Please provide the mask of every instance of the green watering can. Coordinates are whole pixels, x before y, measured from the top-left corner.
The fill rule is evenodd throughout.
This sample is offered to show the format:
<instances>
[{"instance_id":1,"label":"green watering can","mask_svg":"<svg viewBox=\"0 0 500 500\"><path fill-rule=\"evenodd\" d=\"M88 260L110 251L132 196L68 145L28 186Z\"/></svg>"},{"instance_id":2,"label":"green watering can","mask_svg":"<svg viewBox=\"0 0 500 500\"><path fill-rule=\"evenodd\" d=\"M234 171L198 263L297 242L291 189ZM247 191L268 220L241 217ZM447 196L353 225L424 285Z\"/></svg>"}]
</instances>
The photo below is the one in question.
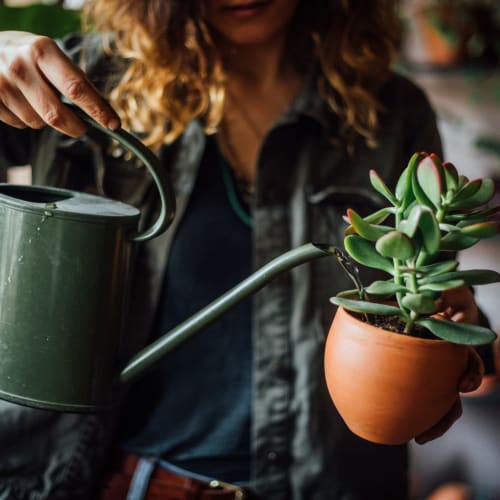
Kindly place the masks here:
<instances>
[{"instance_id":1,"label":"green watering can","mask_svg":"<svg viewBox=\"0 0 500 500\"><path fill-rule=\"evenodd\" d=\"M143 232L137 232L140 213L136 208L120 202L89 194L47 187L0 184L0 353L0 398L33 407L64 411L95 411L113 407L118 386L134 380L171 350L245 298L258 290L280 273L300 264L335 253L333 246L308 244L294 249L273 260L235 287L187 320L177 326L133 357L125 367L120 366L120 349L127 295L129 270L135 246L160 234L168 227L174 216L175 200L171 186L157 157L133 136L122 130L112 132L101 127L86 115L78 111L79 116L92 126L109 135L137 156L146 166L160 192L161 212L155 224Z\"/></svg>"}]
</instances>

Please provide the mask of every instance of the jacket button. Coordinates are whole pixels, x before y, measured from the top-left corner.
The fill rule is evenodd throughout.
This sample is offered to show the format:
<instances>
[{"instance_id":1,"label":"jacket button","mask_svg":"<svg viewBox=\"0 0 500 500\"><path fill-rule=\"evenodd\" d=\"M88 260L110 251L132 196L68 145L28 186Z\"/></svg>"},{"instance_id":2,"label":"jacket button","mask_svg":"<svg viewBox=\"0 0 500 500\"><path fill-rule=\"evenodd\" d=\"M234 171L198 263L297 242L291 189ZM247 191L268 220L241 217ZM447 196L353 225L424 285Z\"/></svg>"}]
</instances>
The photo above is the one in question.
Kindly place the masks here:
<instances>
[{"instance_id":1,"label":"jacket button","mask_svg":"<svg viewBox=\"0 0 500 500\"><path fill-rule=\"evenodd\" d=\"M278 458L278 453L275 451L270 451L267 453L267 457L268 461L273 462L275 462Z\"/></svg>"}]
</instances>

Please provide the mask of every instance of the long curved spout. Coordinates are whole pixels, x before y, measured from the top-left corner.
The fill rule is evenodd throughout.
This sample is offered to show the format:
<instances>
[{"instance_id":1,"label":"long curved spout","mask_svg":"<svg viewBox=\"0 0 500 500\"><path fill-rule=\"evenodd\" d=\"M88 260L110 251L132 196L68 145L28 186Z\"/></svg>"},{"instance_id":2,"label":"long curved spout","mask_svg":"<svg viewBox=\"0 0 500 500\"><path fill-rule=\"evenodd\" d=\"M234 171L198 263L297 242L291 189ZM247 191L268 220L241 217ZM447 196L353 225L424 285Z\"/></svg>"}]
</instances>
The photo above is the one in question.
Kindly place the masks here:
<instances>
[{"instance_id":1,"label":"long curved spout","mask_svg":"<svg viewBox=\"0 0 500 500\"><path fill-rule=\"evenodd\" d=\"M250 295L256 292L278 275L299 265L319 258L336 254L336 247L330 245L309 243L289 251L274 259L224 294L186 320L175 327L134 356L120 374L120 383L127 383L134 380L148 369L152 367L169 352L203 328L217 319L229 309L233 307Z\"/></svg>"}]
</instances>

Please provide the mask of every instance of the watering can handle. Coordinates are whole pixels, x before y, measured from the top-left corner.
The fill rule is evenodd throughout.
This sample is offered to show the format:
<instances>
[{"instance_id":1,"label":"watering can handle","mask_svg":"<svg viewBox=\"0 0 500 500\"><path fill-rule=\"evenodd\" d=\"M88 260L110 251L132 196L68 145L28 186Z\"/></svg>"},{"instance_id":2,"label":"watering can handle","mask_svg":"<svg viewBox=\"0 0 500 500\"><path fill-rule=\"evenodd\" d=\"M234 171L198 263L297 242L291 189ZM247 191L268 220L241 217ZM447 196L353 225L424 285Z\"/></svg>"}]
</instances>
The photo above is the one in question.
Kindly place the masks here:
<instances>
[{"instance_id":1,"label":"watering can handle","mask_svg":"<svg viewBox=\"0 0 500 500\"><path fill-rule=\"evenodd\" d=\"M173 220L175 213L175 197L173 189L167 174L165 170L162 166L158 157L136 137L121 128L113 131L103 127L80 109L66 100L64 100L65 104L69 106L76 115L81 119L92 127L114 139L129 151L135 155L147 168L154 181L159 193L161 205L160 213L158 218L152 226L142 232L133 235L130 239L135 242L143 242L153 238L166 230Z\"/></svg>"}]
</instances>

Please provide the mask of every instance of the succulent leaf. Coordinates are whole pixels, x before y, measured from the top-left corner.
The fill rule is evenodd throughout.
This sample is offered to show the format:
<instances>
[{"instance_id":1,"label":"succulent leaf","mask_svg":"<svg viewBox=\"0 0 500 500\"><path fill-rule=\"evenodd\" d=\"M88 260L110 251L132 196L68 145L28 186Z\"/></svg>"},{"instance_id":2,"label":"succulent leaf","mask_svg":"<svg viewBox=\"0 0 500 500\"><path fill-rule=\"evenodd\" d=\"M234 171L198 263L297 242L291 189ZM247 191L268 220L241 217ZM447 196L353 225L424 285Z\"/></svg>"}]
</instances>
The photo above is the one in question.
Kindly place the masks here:
<instances>
[{"instance_id":1,"label":"succulent leaf","mask_svg":"<svg viewBox=\"0 0 500 500\"><path fill-rule=\"evenodd\" d=\"M450 162L444 162L443 166L445 177L447 190L456 190L458 185L458 173L454 165Z\"/></svg>"},{"instance_id":2,"label":"succulent leaf","mask_svg":"<svg viewBox=\"0 0 500 500\"><path fill-rule=\"evenodd\" d=\"M407 291L407 288L400 284L395 283L391 280L384 281L380 280L375 281L368 287L365 290L368 294L388 296L393 295L399 292L403 292Z\"/></svg>"},{"instance_id":3,"label":"succulent leaf","mask_svg":"<svg viewBox=\"0 0 500 500\"><path fill-rule=\"evenodd\" d=\"M459 208L466 209L475 208L485 204L492 198L495 192L495 185L493 179L483 179L479 181L481 185L476 192L465 199L461 199L459 203ZM455 202L452 203L452 208L455 208Z\"/></svg>"},{"instance_id":4,"label":"succulent leaf","mask_svg":"<svg viewBox=\"0 0 500 500\"><path fill-rule=\"evenodd\" d=\"M458 180L458 188L459 190L463 188L469 181L469 179L467 176L460 174Z\"/></svg>"},{"instance_id":5,"label":"succulent leaf","mask_svg":"<svg viewBox=\"0 0 500 500\"><path fill-rule=\"evenodd\" d=\"M391 207L385 207L364 217L364 220L372 224L380 224L386 220L389 216L395 212L395 209Z\"/></svg>"},{"instance_id":6,"label":"succulent leaf","mask_svg":"<svg viewBox=\"0 0 500 500\"><path fill-rule=\"evenodd\" d=\"M416 166L421 159L423 154L418 153L414 153L410 159L408 166L404 170L401 175L398 181L395 189L395 193L396 197L400 202L402 209L405 210L414 199L414 196L412 190L412 180Z\"/></svg>"},{"instance_id":7,"label":"succulent leaf","mask_svg":"<svg viewBox=\"0 0 500 500\"><path fill-rule=\"evenodd\" d=\"M350 311L359 312L370 314L389 315L403 316L403 313L399 307L373 302L349 299L336 296L329 299L335 305L341 306Z\"/></svg>"},{"instance_id":8,"label":"succulent leaf","mask_svg":"<svg viewBox=\"0 0 500 500\"><path fill-rule=\"evenodd\" d=\"M369 267L383 270L391 274L393 273L393 265L391 260L380 255L376 250L373 244L356 235L349 235L344 240L344 245L346 250L351 256L355 260L359 263Z\"/></svg>"},{"instance_id":9,"label":"succulent leaf","mask_svg":"<svg viewBox=\"0 0 500 500\"><path fill-rule=\"evenodd\" d=\"M466 283L462 280L457 279L453 280L436 282L430 282L427 284L419 286L419 290L424 291L443 291L452 289L457 288L464 285Z\"/></svg>"},{"instance_id":10,"label":"succulent leaf","mask_svg":"<svg viewBox=\"0 0 500 500\"><path fill-rule=\"evenodd\" d=\"M384 257L395 258L401 260L407 260L411 258L415 255L415 247L411 239L407 235L400 231L392 231L377 239L375 246L376 250Z\"/></svg>"},{"instance_id":11,"label":"succulent leaf","mask_svg":"<svg viewBox=\"0 0 500 500\"><path fill-rule=\"evenodd\" d=\"M406 220L401 221L400 228L405 234L412 239L418 227L422 210L421 209L421 205L414 205L411 210Z\"/></svg>"},{"instance_id":12,"label":"succulent leaf","mask_svg":"<svg viewBox=\"0 0 500 500\"><path fill-rule=\"evenodd\" d=\"M355 298L359 296L359 291L356 289L351 289L347 290L344 290L338 293L336 297L352 298L354 297Z\"/></svg>"},{"instance_id":13,"label":"succulent leaf","mask_svg":"<svg viewBox=\"0 0 500 500\"><path fill-rule=\"evenodd\" d=\"M459 263L455 260L448 260L446 261L438 262L424 266L420 267L418 271L424 275L437 276L443 273L446 273L455 270Z\"/></svg>"},{"instance_id":14,"label":"succulent leaf","mask_svg":"<svg viewBox=\"0 0 500 500\"><path fill-rule=\"evenodd\" d=\"M443 281L456 280L461 280L466 284L470 286L489 284L493 283L500 282L500 273L492 270L484 270L480 269L478 270L466 270L450 272L435 275L431 275L420 280L419 282L423 284L432 283L438 283Z\"/></svg>"},{"instance_id":15,"label":"succulent leaf","mask_svg":"<svg viewBox=\"0 0 500 500\"><path fill-rule=\"evenodd\" d=\"M439 208L441 205L441 195L444 189L444 172L440 161L436 161L435 155L433 158L429 157L423 159L417 167L416 172L417 183L425 194L427 199L431 201L435 208Z\"/></svg>"},{"instance_id":16,"label":"succulent leaf","mask_svg":"<svg viewBox=\"0 0 500 500\"><path fill-rule=\"evenodd\" d=\"M445 251L458 251L463 250L472 246L477 243L480 239L470 236L464 235L457 231L446 234L441 240L440 250Z\"/></svg>"},{"instance_id":17,"label":"succulent leaf","mask_svg":"<svg viewBox=\"0 0 500 500\"><path fill-rule=\"evenodd\" d=\"M401 301L402 305L410 310L415 312L419 314L427 314L431 313L435 311L436 307L435 301L430 297L426 295L418 293L414 293L410 294L406 294Z\"/></svg>"},{"instance_id":18,"label":"succulent leaf","mask_svg":"<svg viewBox=\"0 0 500 500\"><path fill-rule=\"evenodd\" d=\"M430 255L434 255L439 251L441 244L441 234L438 222L432 209L426 206L420 206L419 223L420 232L423 240L423 244L427 253Z\"/></svg>"},{"instance_id":19,"label":"succulent leaf","mask_svg":"<svg viewBox=\"0 0 500 500\"><path fill-rule=\"evenodd\" d=\"M352 227L356 233L360 235L361 237L370 241L375 241L392 229L385 226L379 226L368 222L356 212L351 209L347 209L347 215Z\"/></svg>"},{"instance_id":20,"label":"succulent leaf","mask_svg":"<svg viewBox=\"0 0 500 500\"><path fill-rule=\"evenodd\" d=\"M499 223L491 221L489 222L483 222L470 225L464 227L460 229L460 233L467 236L471 236L477 238L486 238L495 236L499 231Z\"/></svg>"},{"instance_id":21,"label":"succulent leaf","mask_svg":"<svg viewBox=\"0 0 500 500\"><path fill-rule=\"evenodd\" d=\"M374 189L378 192L383 196L395 206L398 206L398 202L396 198L379 175L375 170L370 170L369 174L371 183Z\"/></svg>"},{"instance_id":22,"label":"succulent leaf","mask_svg":"<svg viewBox=\"0 0 500 500\"><path fill-rule=\"evenodd\" d=\"M414 194L416 200L418 204L429 207L434 208L434 205L420 185L418 181L416 176L413 176L412 183L412 190Z\"/></svg>"},{"instance_id":23,"label":"succulent leaf","mask_svg":"<svg viewBox=\"0 0 500 500\"><path fill-rule=\"evenodd\" d=\"M446 320L440 320L432 318L421 318L415 322L426 328L439 338L456 344L475 345L482 345L491 343L496 338L496 334L492 330L480 326L454 322Z\"/></svg>"},{"instance_id":24,"label":"succulent leaf","mask_svg":"<svg viewBox=\"0 0 500 500\"><path fill-rule=\"evenodd\" d=\"M482 184L482 181L479 179L468 182L459 189L453 198L453 200L450 204L450 208L456 209L457 208L463 209L464 208L468 208L468 202L470 203L469 199L474 200L473 196L479 191ZM472 206L476 206L475 201Z\"/></svg>"}]
</instances>

